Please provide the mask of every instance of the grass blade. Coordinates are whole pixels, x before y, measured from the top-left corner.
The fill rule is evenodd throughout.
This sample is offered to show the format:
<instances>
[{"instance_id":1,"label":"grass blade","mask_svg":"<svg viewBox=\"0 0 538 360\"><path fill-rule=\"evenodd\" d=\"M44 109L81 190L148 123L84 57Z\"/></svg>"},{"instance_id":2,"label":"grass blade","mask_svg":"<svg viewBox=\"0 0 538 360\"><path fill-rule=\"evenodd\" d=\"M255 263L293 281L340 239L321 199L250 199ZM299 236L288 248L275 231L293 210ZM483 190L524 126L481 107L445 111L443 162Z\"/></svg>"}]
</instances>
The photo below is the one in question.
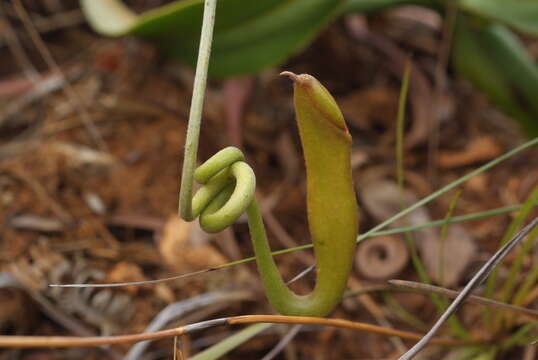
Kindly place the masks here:
<instances>
[{"instance_id":1,"label":"grass blade","mask_svg":"<svg viewBox=\"0 0 538 360\"><path fill-rule=\"evenodd\" d=\"M508 301L512 293L515 286L516 280L518 274L521 269L525 255L529 252L532 246L532 237L529 237L528 241L524 242L523 246L511 268L510 273L502 289L500 299L504 302ZM526 215L533 209L534 205L538 200L538 187L536 187L531 194L522 209L521 213Z\"/></svg>"},{"instance_id":2,"label":"grass blade","mask_svg":"<svg viewBox=\"0 0 538 360\"><path fill-rule=\"evenodd\" d=\"M233 335L212 346L190 358L190 360L213 360L218 359L239 346L273 325L269 323L259 323L257 324L251 325L244 329L237 332Z\"/></svg>"},{"instance_id":3,"label":"grass blade","mask_svg":"<svg viewBox=\"0 0 538 360\"><path fill-rule=\"evenodd\" d=\"M495 253L486 263L473 277L464 288L461 292L433 326L427 334L407 352L400 357L399 360L411 360L425 347L441 327L448 319L471 294L473 290L483 282L491 272L518 243L529 234L534 227L538 225L538 217L537 217L532 221L504 246Z\"/></svg>"}]
</instances>

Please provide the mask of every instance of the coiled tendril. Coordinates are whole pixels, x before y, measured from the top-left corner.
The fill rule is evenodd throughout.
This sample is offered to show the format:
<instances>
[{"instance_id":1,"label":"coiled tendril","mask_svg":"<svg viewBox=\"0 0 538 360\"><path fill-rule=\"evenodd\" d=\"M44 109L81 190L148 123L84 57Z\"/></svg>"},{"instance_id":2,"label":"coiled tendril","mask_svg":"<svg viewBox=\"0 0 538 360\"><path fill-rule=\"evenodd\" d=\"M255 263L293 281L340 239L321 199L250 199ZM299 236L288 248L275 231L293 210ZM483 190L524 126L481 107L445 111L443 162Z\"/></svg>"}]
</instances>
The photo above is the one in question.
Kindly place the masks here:
<instances>
[{"instance_id":1,"label":"coiled tendril","mask_svg":"<svg viewBox=\"0 0 538 360\"><path fill-rule=\"evenodd\" d=\"M197 191L192 200L192 214L193 218L199 217L201 228L207 232L212 233L218 232L233 224L247 209L253 201L256 183L255 175L251 167L245 162L243 153L235 147L228 147L221 150L195 170L194 179L203 186Z\"/></svg>"}]
</instances>

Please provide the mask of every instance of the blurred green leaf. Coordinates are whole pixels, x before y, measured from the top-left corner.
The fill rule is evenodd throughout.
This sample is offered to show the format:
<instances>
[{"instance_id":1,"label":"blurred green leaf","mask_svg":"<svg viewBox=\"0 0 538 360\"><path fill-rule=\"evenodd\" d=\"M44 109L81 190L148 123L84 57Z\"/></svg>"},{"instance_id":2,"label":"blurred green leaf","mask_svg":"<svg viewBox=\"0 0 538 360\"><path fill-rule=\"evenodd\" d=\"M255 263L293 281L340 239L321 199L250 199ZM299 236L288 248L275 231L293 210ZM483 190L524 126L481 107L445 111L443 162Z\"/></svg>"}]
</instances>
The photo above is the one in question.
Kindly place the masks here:
<instances>
[{"instance_id":1,"label":"blurred green leaf","mask_svg":"<svg viewBox=\"0 0 538 360\"><path fill-rule=\"evenodd\" d=\"M505 23L523 32L538 36L538 0L514 0L510 1L506 0L460 0L460 7L474 14Z\"/></svg>"},{"instance_id":2,"label":"blurred green leaf","mask_svg":"<svg viewBox=\"0 0 538 360\"><path fill-rule=\"evenodd\" d=\"M266 68L281 63L304 48L326 26L343 13L352 12L368 12L403 3L413 3L428 4L435 0L260 0L253 1L236 0L219 0L218 4L209 74L213 77L224 77L236 75L254 74ZM135 13L118 0L81 0L82 8L90 25L99 33L109 36L135 35L158 46L163 53L180 59L194 66L199 41L204 0L184 0L171 3L139 15Z\"/></svg>"},{"instance_id":3,"label":"blurred green leaf","mask_svg":"<svg viewBox=\"0 0 538 360\"><path fill-rule=\"evenodd\" d=\"M218 3L211 62L209 71L212 76L219 77L255 73L265 68L282 62L305 47L319 31L338 15L340 7L346 0L271 0L255 1L233 0L220 0ZM96 31L108 36L136 35L155 44L165 53L194 65L199 41L203 8L203 0L190 0L178 1L139 15L134 13L117 0L81 0L83 10L89 22Z\"/></svg>"},{"instance_id":4,"label":"blurred green leaf","mask_svg":"<svg viewBox=\"0 0 538 360\"><path fill-rule=\"evenodd\" d=\"M533 60L526 52L518 38L506 27L501 24L492 24L484 26L480 24L475 24L467 17L459 16L455 29L452 59L453 65L457 71L490 97L490 99L511 116L520 122L523 129L531 136L538 136L538 104L535 99L538 93L538 69Z\"/></svg>"}]
</instances>

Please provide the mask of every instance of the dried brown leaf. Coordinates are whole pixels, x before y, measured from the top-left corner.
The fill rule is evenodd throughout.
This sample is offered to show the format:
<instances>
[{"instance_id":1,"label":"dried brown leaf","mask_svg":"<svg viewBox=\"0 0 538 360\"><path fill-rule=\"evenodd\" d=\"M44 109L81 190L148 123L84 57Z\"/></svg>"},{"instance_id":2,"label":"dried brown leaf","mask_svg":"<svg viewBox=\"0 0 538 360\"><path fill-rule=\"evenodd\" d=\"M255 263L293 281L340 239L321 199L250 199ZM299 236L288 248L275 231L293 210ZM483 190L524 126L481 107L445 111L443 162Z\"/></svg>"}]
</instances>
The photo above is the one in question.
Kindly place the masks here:
<instances>
[{"instance_id":1,"label":"dried brown leaf","mask_svg":"<svg viewBox=\"0 0 538 360\"><path fill-rule=\"evenodd\" d=\"M159 250L166 264L176 271L189 271L213 267L226 262L225 257L212 246L203 240L198 243L194 243L194 234L197 224L184 221L179 217L174 215L169 218L164 226L163 233L159 246Z\"/></svg>"},{"instance_id":2,"label":"dried brown leaf","mask_svg":"<svg viewBox=\"0 0 538 360\"><path fill-rule=\"evenodd\" d=\"M466 145L463 150L453 151L444 151L440 153L438 162L440 167L445 168L456 168L473 164L477 162L488 161L498 157L503 151L502 147L496 140L489 136L483 136L474 139Z\"/></svg>"}]
</instances>

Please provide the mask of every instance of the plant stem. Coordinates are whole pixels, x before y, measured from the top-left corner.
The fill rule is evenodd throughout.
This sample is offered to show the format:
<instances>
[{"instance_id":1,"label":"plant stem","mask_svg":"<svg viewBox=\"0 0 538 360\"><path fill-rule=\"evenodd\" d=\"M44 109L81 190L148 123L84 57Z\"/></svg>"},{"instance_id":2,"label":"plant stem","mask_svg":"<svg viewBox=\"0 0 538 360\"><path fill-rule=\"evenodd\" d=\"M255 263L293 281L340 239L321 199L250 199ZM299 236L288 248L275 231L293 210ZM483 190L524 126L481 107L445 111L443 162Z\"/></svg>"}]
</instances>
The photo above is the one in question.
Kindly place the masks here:
<instances>
[{"instance_id":1,"label":"plant stem","mask_svg":"<svg viewBox=\"0 0 538 360\"><path fill-rule=\"evenodd\" d=\"M214 26L217 0L205 0L205 5L198 57L191 105L185 146L183 166L179 199L179 212L181 217L188 221L193 220L192 215L192 193L193 179L196 163L201 122L207 78L208 68L210 57Z\"/></svg>"}]
</instances>

